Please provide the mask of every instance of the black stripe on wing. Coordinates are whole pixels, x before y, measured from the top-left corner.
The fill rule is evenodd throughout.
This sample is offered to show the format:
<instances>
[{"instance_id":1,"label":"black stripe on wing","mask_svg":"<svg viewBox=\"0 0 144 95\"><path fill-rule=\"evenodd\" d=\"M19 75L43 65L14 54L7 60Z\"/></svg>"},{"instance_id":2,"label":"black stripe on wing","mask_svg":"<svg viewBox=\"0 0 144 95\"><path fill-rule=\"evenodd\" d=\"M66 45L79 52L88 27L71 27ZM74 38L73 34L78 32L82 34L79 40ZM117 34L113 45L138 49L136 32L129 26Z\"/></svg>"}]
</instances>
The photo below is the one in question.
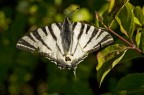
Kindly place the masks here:
<instances>
[{"instance_id":1,"label":"black stripe on wing","mask_svg":"<svg viewBox=\"0 0 144 95\"><path fill-rule=\"evenodd\" d=\"M25 36L29 37L32 41L36 42L33 37L32 37L30 33Z\"/></svg>"},{"instance_id":2,"label":"black stripe on wing","mask_svg":"<svg viewBox=\"0 0 144 95\"><path fill-rule=\"evenodd\" d=\"M80 39L84 31L83 32L84 28L84 24L81 24L81 26L80 31L78 35L78 39Z\"/></svg>"},{"instance_id":3,"label":"black stripe on wing","mask_svg":"<svg viewBox=\"0 0 144 95\"><path fill-rule=\"evenodd\" d=\"M85 48L91 41L96 35L98 30L97 29L93 29L95 30L90 32L92 32L92 34L85 46L82 48ZM89 27L88 26L88 28L89 28Z\"/></svg>"},{"instance_id":4,"label":"black stripe on wing","mask_svg":"<svg viewBox=\"0 0 144 95\"><path fill-rule=\"evenodd\" d=\"M57 41L57 37L56 37L52 28L52 25L49 25L48 28L54 40Z\"/></svg>"},{"instance_id":5,"label":"black stripe on wing","mask_svg":"<svg viewBox=\"0 0 144 95\"><path fill-rule=\"evenodd\" d=\"M108 34L98 43L101 45L101 49L102 48L112 43L113 43L114 40L113 39L111 35L109 34ZM104 42L105 42L105 43L104 44Z\"/></svg>"},{"instance_id":6,"label":"black stripe on wing","mask_svg":"<svg viewBox=\"0 0 144 95\"><path fill-rule=\"evenodd\" d=\"M20 39L17 44L16 46L17 48L27 50L27 49L30 50L34 50L38 48L36 47L35 47L28 42L23 39Z\"/></svg>"},{"instance_id":7,"label":"black stripe on wing","mask_svg":"<svg viewBox=\"0 0 144 95\"><path fill-rule=\"evenodd\" d=\"M87 24L86 33L87 34L91 26Z\"/></svg>"},{"instance_id":8,"label":"black stripe on wing","mask_svg":"<svg viewBox=\"0 0 144 95\"><path fill-rule=\"evenodd\" d=\"M37 30L36 30L32 32L34 33L33 34L36 38L38 40L45 46L47 47L47 49L51 50L49 46L47 46L47 45L43 40L39 34Z\"/></svg>"},{"instance_id":9,"label":"black stripe on wing","mask_svg":"<svg viewBox=\"0 0 144 95\"><path fill-rule=\"evenodd\" d=\"M73 22L72 30L74 30L77 24L77 22Z\"/></svg>"},{"instance_id":10,"label":"black stripe on wing","mask_svg":"<svg viewBox=\"0 0 144 95\"><path fill-rule=\"evenodd\" d=\"M46 36L48 35L48 31L46 31L46 27L48 26L43 27L41 28L43 32L44 32Z\"/></svg>"},{"instance_id":11,"label":"black stripe on wing","mask_svg":"<svg viewBox=\"0 0 144 95\"><path fill-rule=\"evenodd\" d=\"M101 49L102 48L112 43L113 43L114 40L113 39L111 35L105 31L103 30L102 29L100 33L102 33L100 34L99 34L97 38L99 38L103 32L104 34L104 31L106 35L105 35L101 41L99 41L98 46L99 44ZM96 47L98 45L93 46Z\"/></svg>"},{"instance_id":12,"label":"black stripe on wing","mask_svg":"<svg viewBox=\"0 0 144 95\"><path fill-rule=\"evenodd\" d=\"M61 30L61 23L55 23L57 27Z\"/></svg>"}]
</instances>

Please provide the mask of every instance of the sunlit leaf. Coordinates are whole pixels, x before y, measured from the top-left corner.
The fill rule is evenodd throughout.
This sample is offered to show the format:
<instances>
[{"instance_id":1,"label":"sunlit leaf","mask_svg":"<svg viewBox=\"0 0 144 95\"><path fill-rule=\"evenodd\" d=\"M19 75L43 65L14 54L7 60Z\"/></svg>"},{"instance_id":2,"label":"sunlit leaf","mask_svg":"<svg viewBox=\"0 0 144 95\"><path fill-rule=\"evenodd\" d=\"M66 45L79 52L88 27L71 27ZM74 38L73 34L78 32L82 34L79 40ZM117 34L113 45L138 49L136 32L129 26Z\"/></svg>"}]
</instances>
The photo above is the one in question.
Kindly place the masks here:
<instances>
[{"instance_id":1,"label":"sunlit leaf","mask_svg":"<svg viewBox=\"0 0 144 95\"><path fill-rule=\"evenodd\" d=\"M115 44L110 46L109 46L102 50L103 51L98 52L97 56L98 64L96 68L98 71L100 69L103 64L104 63L109 60L113 58L117 55L124 51L126 48L124 45L119 44Z\"/></svg>"},{"instance_id":2,"label":"sunlit leaf","mask_svg":"<svg viewBox=\"0 0 144 95\"><path fill-rule=\"evenodd\" d=\"M138 49L140 44L141 38L141 32L137 31L136 38L136 42Z\"/></svg>"},{"instance_id":3,"label":"sunlit leaf","mask_svg":"<svg viewBox=\"0 0 144 95\"><path fill-rule=\"evenodd\" d=\"M117 44L116 45L110 46L103 50L105 51L98 53L97 57L98 59L98 64L96 68L97 70L97 79L99 83L100 86L105 77L113 67L119 63L125 54L127 50L125 46Z\"/></svg>"},{"instance_id":4,"label":"sunlit leaf","mask_svg":"<svg viewBox=\"0 0 144 95\"><path fill-rule=\"evenodd\" d=\"M106 69L103 73L100 79L99 84L100 84L100 86L103 81L105 77L110 71L113 67L119 63L125 54L127 50L125 50L121 56L112 62L111 66L108 66L110 67Z\"/></svg>"},{"instance_id":5,"label":"sunlit leaf","mask_svg":"<svg viewBox=\"0 0 144 95\"><path fill-rule=\"evenodd\" d=\"M142 25L139 20L138 18L134 17L134 23L140 26L142 26Z\"/></svg>"},{"instance_id":6,"label":"sunlit leaf","mask_svg":"<svg viewBox=\"0 0 144 95\"><path fill-rule=\"evenodd\" d=\"M128 37L127 31L125 30L120 19L116 16L115 18L118 23L120 27L121 32L123 33Z\"/></svg>"},{"instance_id":7,"label":"sunlit leaf","mask_svg":"<svg viewBox=\"0 0 144 95\"><path fill-rule=\"evenodd\" d=\"M144 25L144 13L143 13L141 8L138 6L134 8L134 14L137 19L138 19L140 24L139 23L140 27L143 23Z\"/></svg>"},{"instance_id":8,"label":"sunlit leaf","mask_svg":"<svg viewBox=\"0 0 144 95\"><path fill-rule=\"evenodd\" d=\"M113 17L115 17L119 12L125 5L129 0L118 0L114 1L116 0L111 0L110 3L110 5L108 11L111 15Z\"/></svg>"},{"instance_id":9,"label":"sunlit leaf","mask_svg":"<svg viewBox=\"0 0 144 95\"><path fill-rule=\"evenodd\" d=\"M128 1L116 17L116 19L118 23L120 26L121 27L123 28L121 32L124 33L127 37L132 38L134 30L134 15L132 9L133 11L133 7ZM123 31L124 30L126 31Z\"/></svg>"},{"instance_id":10,"label":"sunlit leaf","mask_svg":"<svg viewBox=\"0 0 144 95\"><path fill-rule=\"evenodd\" d=\"M109 14L112 10L115 4L115 0L110 0L109 9L108 7L108 12Z\"/></svg>"},{"instance_id":11,"label":"sunlit leaf","mask_svg":"<svg viewBox=\"0 0 144 95\"><path fill-rule=\"evenodd\" d=\"M137 28L136 41L137 47L141 47L140 48L143 52L144 54L144 29L142 28L144 23L144 16L143 9L141 9L138 5L134 10L135 17L138 19L138 23L135 23L139 26Z\"/></svg>"}]
</instances>

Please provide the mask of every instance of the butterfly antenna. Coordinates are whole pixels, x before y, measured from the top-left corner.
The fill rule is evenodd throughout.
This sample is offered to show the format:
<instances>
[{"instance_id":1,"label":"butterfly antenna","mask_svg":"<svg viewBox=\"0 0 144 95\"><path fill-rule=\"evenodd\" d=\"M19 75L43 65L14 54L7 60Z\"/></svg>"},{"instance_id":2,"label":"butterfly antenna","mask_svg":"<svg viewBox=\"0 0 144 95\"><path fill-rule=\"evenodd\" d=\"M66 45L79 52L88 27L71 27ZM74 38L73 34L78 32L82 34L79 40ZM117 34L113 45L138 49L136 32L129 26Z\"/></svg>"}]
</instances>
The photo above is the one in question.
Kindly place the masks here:
<instances>
[{"instance_id":1,"label":"butterfly antenna","mask_svg":"<svg viewBox=\"0 0 144 95\"><path fill-rule=\"evenodd\" d=\"M73 16L72 15L75 11L80 9L81 8L77 8L71 12L68 16L69 17Z\"/></svg>"}]
</instances>

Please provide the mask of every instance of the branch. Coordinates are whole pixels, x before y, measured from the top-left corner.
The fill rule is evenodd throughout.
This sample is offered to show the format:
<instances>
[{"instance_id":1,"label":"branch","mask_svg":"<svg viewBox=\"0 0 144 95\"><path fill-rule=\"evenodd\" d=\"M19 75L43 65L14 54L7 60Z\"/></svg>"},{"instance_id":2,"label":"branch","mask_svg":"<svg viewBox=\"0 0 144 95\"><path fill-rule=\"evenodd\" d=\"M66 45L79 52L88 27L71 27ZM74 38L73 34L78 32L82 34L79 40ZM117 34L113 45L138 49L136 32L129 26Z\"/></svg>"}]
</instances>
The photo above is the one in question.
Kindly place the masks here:
<instances>
[{"instance_id":1,"label":"branch","mask_svg":"<svg viewBox=\"0 0 144 95\"><path fill-rule=\"evenodd\" d=\"M132 48L130 49L133 49L140 53L142 53L142 51L138 48L132 43L131 43L118 34L108 27L102 22L101 22L103 26L107 29L112 33L118 37L120 39L126 43Z\"/></svg>"}]
</instances>

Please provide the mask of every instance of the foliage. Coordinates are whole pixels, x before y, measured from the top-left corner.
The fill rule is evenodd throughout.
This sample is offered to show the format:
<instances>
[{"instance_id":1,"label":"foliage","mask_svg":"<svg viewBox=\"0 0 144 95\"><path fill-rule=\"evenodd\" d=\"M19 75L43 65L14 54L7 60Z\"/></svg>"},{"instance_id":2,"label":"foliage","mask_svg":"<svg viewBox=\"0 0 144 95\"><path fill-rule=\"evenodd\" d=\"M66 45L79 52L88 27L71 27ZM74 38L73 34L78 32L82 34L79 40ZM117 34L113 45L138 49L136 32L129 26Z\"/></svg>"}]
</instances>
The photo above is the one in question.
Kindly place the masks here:
<instances>
[{"instance_id":1,"label":"foliage","mask_svg":"<svg viewBox=\"0 0 144 95\"><path fill-rule=\"evenodd\" d=\"M109 15L113 18L110 23L110 25L108 25L104 24L104 21L98 18L103 18L97 13L96 12L96 17L98 21L100 21L105 28L107 28L107 29L121 40L128 44L128 46L124 45L125 46L118 45L120 46L115 45L111 46L111 48L108 47L103 50L99 52L97 57L98 59L98 64L97 67L98 73L97 75L99 83L101 84L101 83L106 75L107 75L110 70L123 59L122 57L124 56L127 50L132 49L136 50L138 52L143 54L144 53L143 48L144 48L143 43L141 40L143 40L143 37L141 35L144 31L143 27L142 25L144 24L142 20L142 22L140 22L144 16L144 14L141 8L139 7L135 7L126 0L118 0L118 2L114 2L116 1L115 0L111 0L110 5L108 10L107 15ZM120 28L120 31L126 36L127 40L115 32L111 29L113 22L114 22L116 21ZM105 61L107 61L107 59L111 59L114 61L111 61L109 65L108 62L105 63ZM115 55L116 58L111 58L112 55ZM116 53L122 56L118 56L114 54ZM101 67L106 65L107 64L108 64L108 65L104 68ZM120 3L119 4L120 7L117 7L118 4L116 3ZM139 12L139 16L136 15L138 15L138 11L142 13L140 14ZM134 33L136 30L136 35L134 35ZM104 60L104 62L100 61L99 60ZM119 53L122 52L123 52L122 55ZM141 49L139 48L140 46L141 48ZM141 29L141 33L140 31ZM114 4L115 3L115 6ZM133 39L134 38L136 39Z\"/></svg>"},{"instance_id":2,"label":"foliage","mask_svg":"<svg viewBox=\"0 0 144 95\"><path fill-rule=\"evenodd\" d=\"M125 0L111 0L107 1L101 0L71 0L66 2L63 0L12 0L8 1L4 0L0 2L0 64L0 95L95 95L99 94L106 95L143 95L144 91L143 85L144 85L143 69L144 53L144 6L138 6L144 3L139 1L138 5L135 6L136 2ZM111 33L114 38L115 42L111 45L101 50L96 54L90 54L88 58L78 65L76 81L73 75L72 71L64 70L59 70L54 64L42 57L36 54L32 54L23 51L17 50L15 46L19 38L27 32L32 31L39 27L55 22L62 22L65 16L69 16L73 21L88 21L94 23L94 21L96 26L105 28ZM78 7L81 8L70 15L69 14ZM97 11L95 16L93 15L95 10ZM137 69L132 69L137 67Z\"/></svg>"}]
</instances>

